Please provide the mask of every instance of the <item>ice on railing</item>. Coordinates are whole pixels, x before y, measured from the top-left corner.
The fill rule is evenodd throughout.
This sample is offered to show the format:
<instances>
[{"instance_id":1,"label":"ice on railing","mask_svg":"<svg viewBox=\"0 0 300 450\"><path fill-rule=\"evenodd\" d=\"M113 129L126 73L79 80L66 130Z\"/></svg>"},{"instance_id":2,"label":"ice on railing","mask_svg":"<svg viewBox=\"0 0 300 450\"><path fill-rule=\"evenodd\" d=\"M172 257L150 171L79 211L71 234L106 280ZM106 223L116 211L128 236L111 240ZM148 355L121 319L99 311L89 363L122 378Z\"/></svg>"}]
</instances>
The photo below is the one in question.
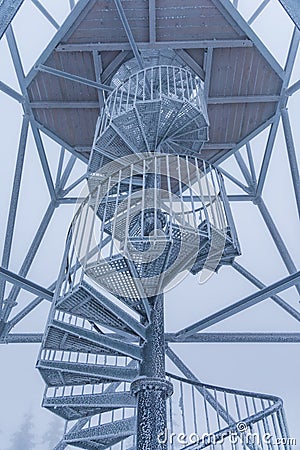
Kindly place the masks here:
<instances>
[{"instance_id":1,"label":"ice on railing","mask_svg":"<svg viewBox=\"0 0 300 450\"><path fill-rule=\"evenodd\" d=\"M118 117L134 108L137 103L142 102L151 102L160 100L166 98L182 102L188 102L202 113L208 123L207 111L205 105L202 82L198 77L182 67L161 65L146 68L133 74L113 91L107 98L103 112L100 133L101 135L110 124L113 118Z\"/></svg>"},{"instance_id":2,"label":"ice on railing","mask_svg":"<svg viewBox=\"0 0 300 450\"><path fill-rule=\"evenodd\" d=\"M69 351L64 350L41 349L40 355L40 359L46 361L53 361L66 362L79 363L100 365L115 366L116 368L121 367L126 367L129 363L133 361L130 357L124 356L119 356L96 354L83 352Z\"/></svg>"},{"instance_id":3,"label":"ice on railing","mask_svg":"<svg viewBox=\"0 0 300 450\"><path fill-rule=\"evenodd\" d=\"M53 386L46 387L44 397L47 398L68 397L73 396L80 396L91 395L104 394L108 386L107 383L99 383L97 384L71 385L65 386L58 386L53 387ZM126 382L115 382L119 385L114 389L114 392L130 392L130 383Z\"/></svg>"},{"instance_id":4,"label":"ice on railing","mask_svg":"<svg viewBox=\"0 0 300 450\"><path fill-rule=\"evenodd\" d=\"M167 402L167 427L164 433L158 436L158 440L166 442L168 450L198 450L209 447L222 450L290 450L289 437L281 400L273 396L241 391L204 384L173 376L169 378L173 385L174 392ZM136 416L136 408L125 407L91 416L82 429L96 428L100 425L113 423ZM103 387L90 385L88 386L77 386L78 395L86 395L98 392L103 392ZM135 436L132 436L132 441L127 439L111 447L112 450L127 449L135 448ZM71 386L67 392L62 388L51 388L51 396L68 395L74 395L75 389ZM121 391L128 391L129 383L120 383L118 387Z\"/></svg>"},{"instance_id":5,"label":"ice on railing","mask_svg":"<svg viewBox=\"0 0 300 450\"><path fill-rule=\"evenodd\" d=\"M166 439L168 443L168 448L172 450L185 449L195 450L207 447L218 448L225 450L249 449L256 450L280 448L289 449L289 444L280 446L276 443L288 436L281 399L268 395L246 392L196 383L187 380L186 382L170 379L174 388L174 394L167 401L168 427L162 440Z\"/></svg>"},{"instance_id":6,"label":"ice on railing","mask_svg":"<svg viewBox=\"0 0 300 450\"><path fill-rule=\"evenodd\" d=\"M73 245L70 252L70 261L76 252L79 261L84 265L99 260L102 256L109 257L116 252L115 239L121 241L130 237L130 227L134 223L134 216L140 221L141 235L146 234L146 214L142 212L150 209L161 210L164 217L165 228L172 229L173 224L204 234L204 229L199 230L199 226L205 221L207 226L206 231L209 235L210 225L225 234L230 224L231 214L224 198L226 194L222 186L221 176L217 169L200 159L167 155L159 155L151 157L145 157L144 161L136 162L136 166L140 165L140 171L135 167L135 172L140 172L139 176L141 187L135 184L135 176L129 177L128 166L122 169L105 179L99 180L98 186L82 204L77 213L73 222ZM147 185L150 176L151 168L160 168L159 175L161 179L158 184L158 174L154 178L154 184L148 191L142 188ZM102 250L100 243L104 240L105 232L112 234L111 243ZM158 238L159 227L153 227L152 238ZM154 215L155 225L159 219ZM127 185L124 180L128 181Z\"/></svg>"}]
</instances>

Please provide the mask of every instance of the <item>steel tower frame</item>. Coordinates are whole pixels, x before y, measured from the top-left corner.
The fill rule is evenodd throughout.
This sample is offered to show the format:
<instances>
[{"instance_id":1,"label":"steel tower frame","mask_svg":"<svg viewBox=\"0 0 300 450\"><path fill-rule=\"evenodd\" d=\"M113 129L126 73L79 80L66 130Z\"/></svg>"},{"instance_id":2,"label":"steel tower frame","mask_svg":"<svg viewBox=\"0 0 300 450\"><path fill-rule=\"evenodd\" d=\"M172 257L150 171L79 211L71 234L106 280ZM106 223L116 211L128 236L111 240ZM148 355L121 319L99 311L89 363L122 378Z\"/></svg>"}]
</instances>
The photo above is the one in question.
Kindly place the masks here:
<instances>
[{"instance_id":1,"label":"steel tower frame","mask_svg":"<svg viewBox=\"0 0 300 450\"><path fill-rule=\"evenodd\" d=\"M51 303L57 280L47 287L33 281L28 275L52 218L57 208L62 205L76 203L77 198L68 195L84 181L86 174L82 173L75 181L69 182L78 160L87 163L85 152L67 145L57 136L40 127L34 117L27 90L28 85L12 23L14 17L23 2L8 0L0 4L0 37L5 35L19 85L19 92L0 80L0 90L20 104L23 111L23 117L18 149L0 270L0 298L1 302L0 343L41 343L43 333L15 333L11 331L42 302L46 300ZM287 158L289 165L293 188L294 201L300 218L300 189L299 172L296 148L288 106L289 99L294 97L300 89L300 80L290 85L291 76L295 65L298 52L300 34L299 27L299 13L296 2L280 0L294 22L294 27L284 68L282 69L283 83L276 114L240 145L234 147L226 157L236 161L242 177L223 168L225 157L219 158L216 163L225 177L227 186L234 186L241 192L229 194L229 201L233 203L240 202L252 204L257 207L275 245L288 274L274 283L267 285L239 263L233 262L233 268L254 286L259 289L252 294L238 300L229 306L214 313L174 333L166 333L166 343L186 343L191 342L208 343L212 342L229 343L293 343L300 342L300 332L282 333L222 333L202 332L211 326L218 323L267 299L272 300L298 322L300 321L300 311L278 294L294 286L294 294L300 293L300 273L276 224L263 198L263 193L272 155L278 138L280 123L283 127ZM20 195L24 162L28 141L28 134L31 129L49 194L50 201L18 273L10 269L12 256L13 239L19 239L14 233ZM56 178L52 175L47 157L47 147L43 138L45 134L57 144L61 145ZM255 146L255 138L268 129L268 134L261 166L257 172L252 151ZM108 88L99 81L88 80L62 72L55 75L97 88L99 93L99 107L103 105L102 91ZM116 0L116 4L133 53L139 62L139 51L123 11L121 2ZM31 1L59 33L59 25L39 0ZM13 310L17 300L22 302L22 291L26 291L37 296L14 314ZM248 21L249 26L262 15L270 1L263 0ZM178 367L188 378L192 378L185 365L172 354L171 350L167 350L168 356L172 355ZM205 87L207 92L211 74L206 70ZM239 0L233 0L233 6L239 8ZM69 0L70 8L74 7L75 1ZM153 28L149 31L153 38L154 33ZM204 70L200 67L196 67L199 72ZM40 70L50 70L40 66ZM7 283L12 286L7 290ZM153 20L152 27L156 27Z\"/></svg>"}]
</instances>

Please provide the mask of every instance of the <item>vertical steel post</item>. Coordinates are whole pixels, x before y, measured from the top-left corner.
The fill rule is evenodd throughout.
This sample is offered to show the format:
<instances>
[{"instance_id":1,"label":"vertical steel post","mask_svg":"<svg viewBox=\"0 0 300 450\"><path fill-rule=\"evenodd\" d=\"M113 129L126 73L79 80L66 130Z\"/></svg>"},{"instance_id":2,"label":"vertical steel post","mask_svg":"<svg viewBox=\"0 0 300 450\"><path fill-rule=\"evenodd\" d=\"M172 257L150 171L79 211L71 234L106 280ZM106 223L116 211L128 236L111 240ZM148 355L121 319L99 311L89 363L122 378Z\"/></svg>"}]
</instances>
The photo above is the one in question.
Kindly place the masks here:
<instances>
[{"instance_id":1,"label":"vertical steel post","mask_svg":"<svg viewBox=\"0 0 300 450\"><path fill-rule=\"evenodd\" d=\"M140 366L140 376L132 382L131 387L132 394L137 396L137 450L167 450L167 444L163 443L164 439L159 439L159 436L164 436L167 427L166 408L166 400L173 392L172 384L165 377L165 349L164 326L164 314L163 295L158 295L148 299L151 309L151 320L147 328L146 335L146 340L142 349L143 355L143 359Z\"/></svg>"}]
</instances>

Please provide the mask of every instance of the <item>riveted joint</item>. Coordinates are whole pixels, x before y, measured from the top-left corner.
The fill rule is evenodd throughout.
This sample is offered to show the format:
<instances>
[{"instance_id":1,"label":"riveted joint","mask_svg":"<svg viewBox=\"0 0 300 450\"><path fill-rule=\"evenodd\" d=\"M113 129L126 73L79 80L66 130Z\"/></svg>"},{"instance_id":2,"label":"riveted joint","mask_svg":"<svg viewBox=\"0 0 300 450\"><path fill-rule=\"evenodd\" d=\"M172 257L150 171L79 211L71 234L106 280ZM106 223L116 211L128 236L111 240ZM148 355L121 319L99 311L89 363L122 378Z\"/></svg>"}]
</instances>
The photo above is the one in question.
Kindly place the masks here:
<instances>
[{"instance_id":1,"label":"riveted joint","mask_svg":"<svg viewBox=\"0 0 300 450\"><path fill-rule=\"evenodd\" d=\"M135 380L131 383L131 388L130 386L131 394L136 396L137 395L141 392L148 390L157 391L161 391L166 393L166 397L170 397L173 393L173 387L172 383L166 380L156 378L152 378L148 377L146 378L142 377Z\"/></svg>"}]
</instances>

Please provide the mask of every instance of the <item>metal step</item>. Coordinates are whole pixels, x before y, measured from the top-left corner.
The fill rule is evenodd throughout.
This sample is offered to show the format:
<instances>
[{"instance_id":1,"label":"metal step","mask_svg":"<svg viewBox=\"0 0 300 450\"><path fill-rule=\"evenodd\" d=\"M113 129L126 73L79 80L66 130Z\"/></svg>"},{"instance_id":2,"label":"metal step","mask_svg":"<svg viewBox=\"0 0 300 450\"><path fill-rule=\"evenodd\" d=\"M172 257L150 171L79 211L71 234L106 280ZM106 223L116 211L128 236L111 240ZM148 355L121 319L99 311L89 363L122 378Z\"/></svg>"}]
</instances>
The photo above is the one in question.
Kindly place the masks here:
<instances>
[{"instance_id":1,"label":"metal step","mask_svg":"<svg viewBox=\"0 0 300 450\"><path fill-rule=\"evenodd\" d=\"M211 231L213 231L214 235L214 241L215 247L213 247L213 243L209 240L203 241L203 245L199 247L200 249L195 260L193 266L188 270L194 275L200 272L203 268L205 263L207 269L211 270L216 271L223 265L232 264L234 258L240 254L238 248L234 245L230 236L227 232L225 236L215 229ZM221 256L220 253L220 248L224 246ZM207 258L210 251L210 261L207 261ZM220 234L220 241L218 241L218 234ZM221 247L217 248L219 244Z\"/></svg>"},{"instance_id":2,"label":"metal step","mask_svg":"<svg viewBox=\"0 0 300 450\"><path fill-rule=\"evenodd\" d=\"M98 152L112 160L116 158L119 158L130 155L133 153L130 145L126 144L124 139L117 133L116 134L116 130L110 127L105 130L101 136L97 141L95 147ZM93 172L99 168L96 164L96 162L93 157L89 165L93 167Z\"/></svg>"},{"instance_id":3,"label":"metal step","mask_svg":"<svg viewBox=\"0 0 300 450\"><path fill-rule=\"evenodd\" d=\"M204 118L200 112L187 102L182 104L182 106L167 130L164 138L166 139L172 137L176 141L175 137L180 130L182 132L190 130L193 125L195 130L200 129L207 125Z\"/></svg>"},{"instance_id":4,"label":"metal step","mask_svg":"<svg viewBox=\"0 0 300 450\"><path fill-rule=\"evenodd\" d=\"M145 338L145 327L129 314L117 305L84 281L82 281L80 285L75 286L70 293L58 299L57 307L58 309L92 321L98 324L109 328L114 331L118 330L134 334L143 338Z\"/></svg>"},{"instance_id":5,"label":"metal step","mask_svg":"<svg viewBox=\"0 0 300 450\"><path fill-rule=\"evenodd\" d=\"M197 244L198 234L192 230L181 229L177 226L173 225L171 230L166 232L166 239L160 243L156 242L152 249L154 254L151 251L143 253L143 259L141 263L137 264L133 262L135 260L134 247L130 250L131 261L121 255L117 255L98 262L87 265L86 272L98 284L118 297L122 294L122 299L128 306L141 314L144 313L140 299L154 296L164 288L173 278L190 266L190 262L192 258L196 258L199 248ZM136 256L140 256L142 246L148 244L148 242L135 240ZM156 250L161 243L161 251Z\"/></svg>"},{"instance_id":6,"label":"metal step","mask_svg":"<svg viewBox=\"0 0 300 450\"><path fill-rule=\"evenodd\" d=\"M97 444L99 449L106 449L126 438L135 434L136 428L136 417L132 417L112 422L96 426L90 427L74 432L65 434L64 440L69 444L84 448L92 448L85 445Z\"/></svg>"},{"instance_id":7,"label":"metal step","mask_svg":"<svg viewBox=\"0 0 300 450\"><path fill-rule=\"evenodd\" d=\"M145 136L144 129L141 122L138 111L134 108L129 111L114 119L112 123L119 135L124 138L124 142L131 147L133 152L136 153L148 151L148 144ZM155 133L155 130L151 131Z\"/></svg>"},{"instance_id":8,"label":"metal step","mask_svg":"<svg viewBox=\"0 0 300 450\"><path fill-rule=\"evenodd\" d=\"M119 356L128 356L138 360L141 360L141 350L139 346L132 344L107 336L96 331L92 331L79 326L73 325L54 319L47 329L43 346L44 349L61 350L76 352L83 352L97 354L109 354Z\"/></svg>"},{"instance_id":9,"label":"metal step","mask_svg":"<svg viewBox=\"0 0 300 450\"><path fill-rule=\"evenodd\" d=\"M138 376L139 372L138 368L131 368L119 366L100 364L80 363L65 361L39 360L36 366L40 372L43 379L48 386L75 385L106 383L121 381L130 382Z\"/></svg>"},{"instance_id":10,"label":"metal step","mask_svg":"<svg viewBox=\"0 0 300 450\"><path fill-rule=\"evenodd\" d=\"M160 120L161 108L161 100L155 100L151 102L142 102L136 103L135 107L137 111L144 135L146 137L149 151L155 151L157 146L158 132Z\"/></svg>"},{"instance_id":11,"label":"metal step","mask_svg":"<svg viewBox=\"0 0 300 450\"><path fill-rule=\"evenodd\" d=\"M207 137L207 123L201 112L188 102L183 102L179 100L166 97L162 97L162 99L143 102L136 102L135 106L130 110L113 119L97 140L96 149L105 156L113 158L123 157L132 153L136 153L152 151L156 151L158 145L162 145L167 140L171 138L176 142L180 134L193 131L198 131L198 135L198 139L203 136L203 143L201 140L200 150ZM95 162L91 161L90 165L95 166ZM199 133L203 129L202 136Z\"/></svg>"},{"instance_id":12,"label":"metal step","mask_svg":"<svg viewBox=\"0 0 300 450\"><path fill-rule=\"evenodd\" d=\"M115 409L124 407L131 408L136 407L136 398L128 392L116 392L114 393L88 394L80 395L73 395L53 397L45 397L43 401L42 406L59 416L67 420L73 420L103 412L111 411Z\"/></svg>"}]
</instances>

